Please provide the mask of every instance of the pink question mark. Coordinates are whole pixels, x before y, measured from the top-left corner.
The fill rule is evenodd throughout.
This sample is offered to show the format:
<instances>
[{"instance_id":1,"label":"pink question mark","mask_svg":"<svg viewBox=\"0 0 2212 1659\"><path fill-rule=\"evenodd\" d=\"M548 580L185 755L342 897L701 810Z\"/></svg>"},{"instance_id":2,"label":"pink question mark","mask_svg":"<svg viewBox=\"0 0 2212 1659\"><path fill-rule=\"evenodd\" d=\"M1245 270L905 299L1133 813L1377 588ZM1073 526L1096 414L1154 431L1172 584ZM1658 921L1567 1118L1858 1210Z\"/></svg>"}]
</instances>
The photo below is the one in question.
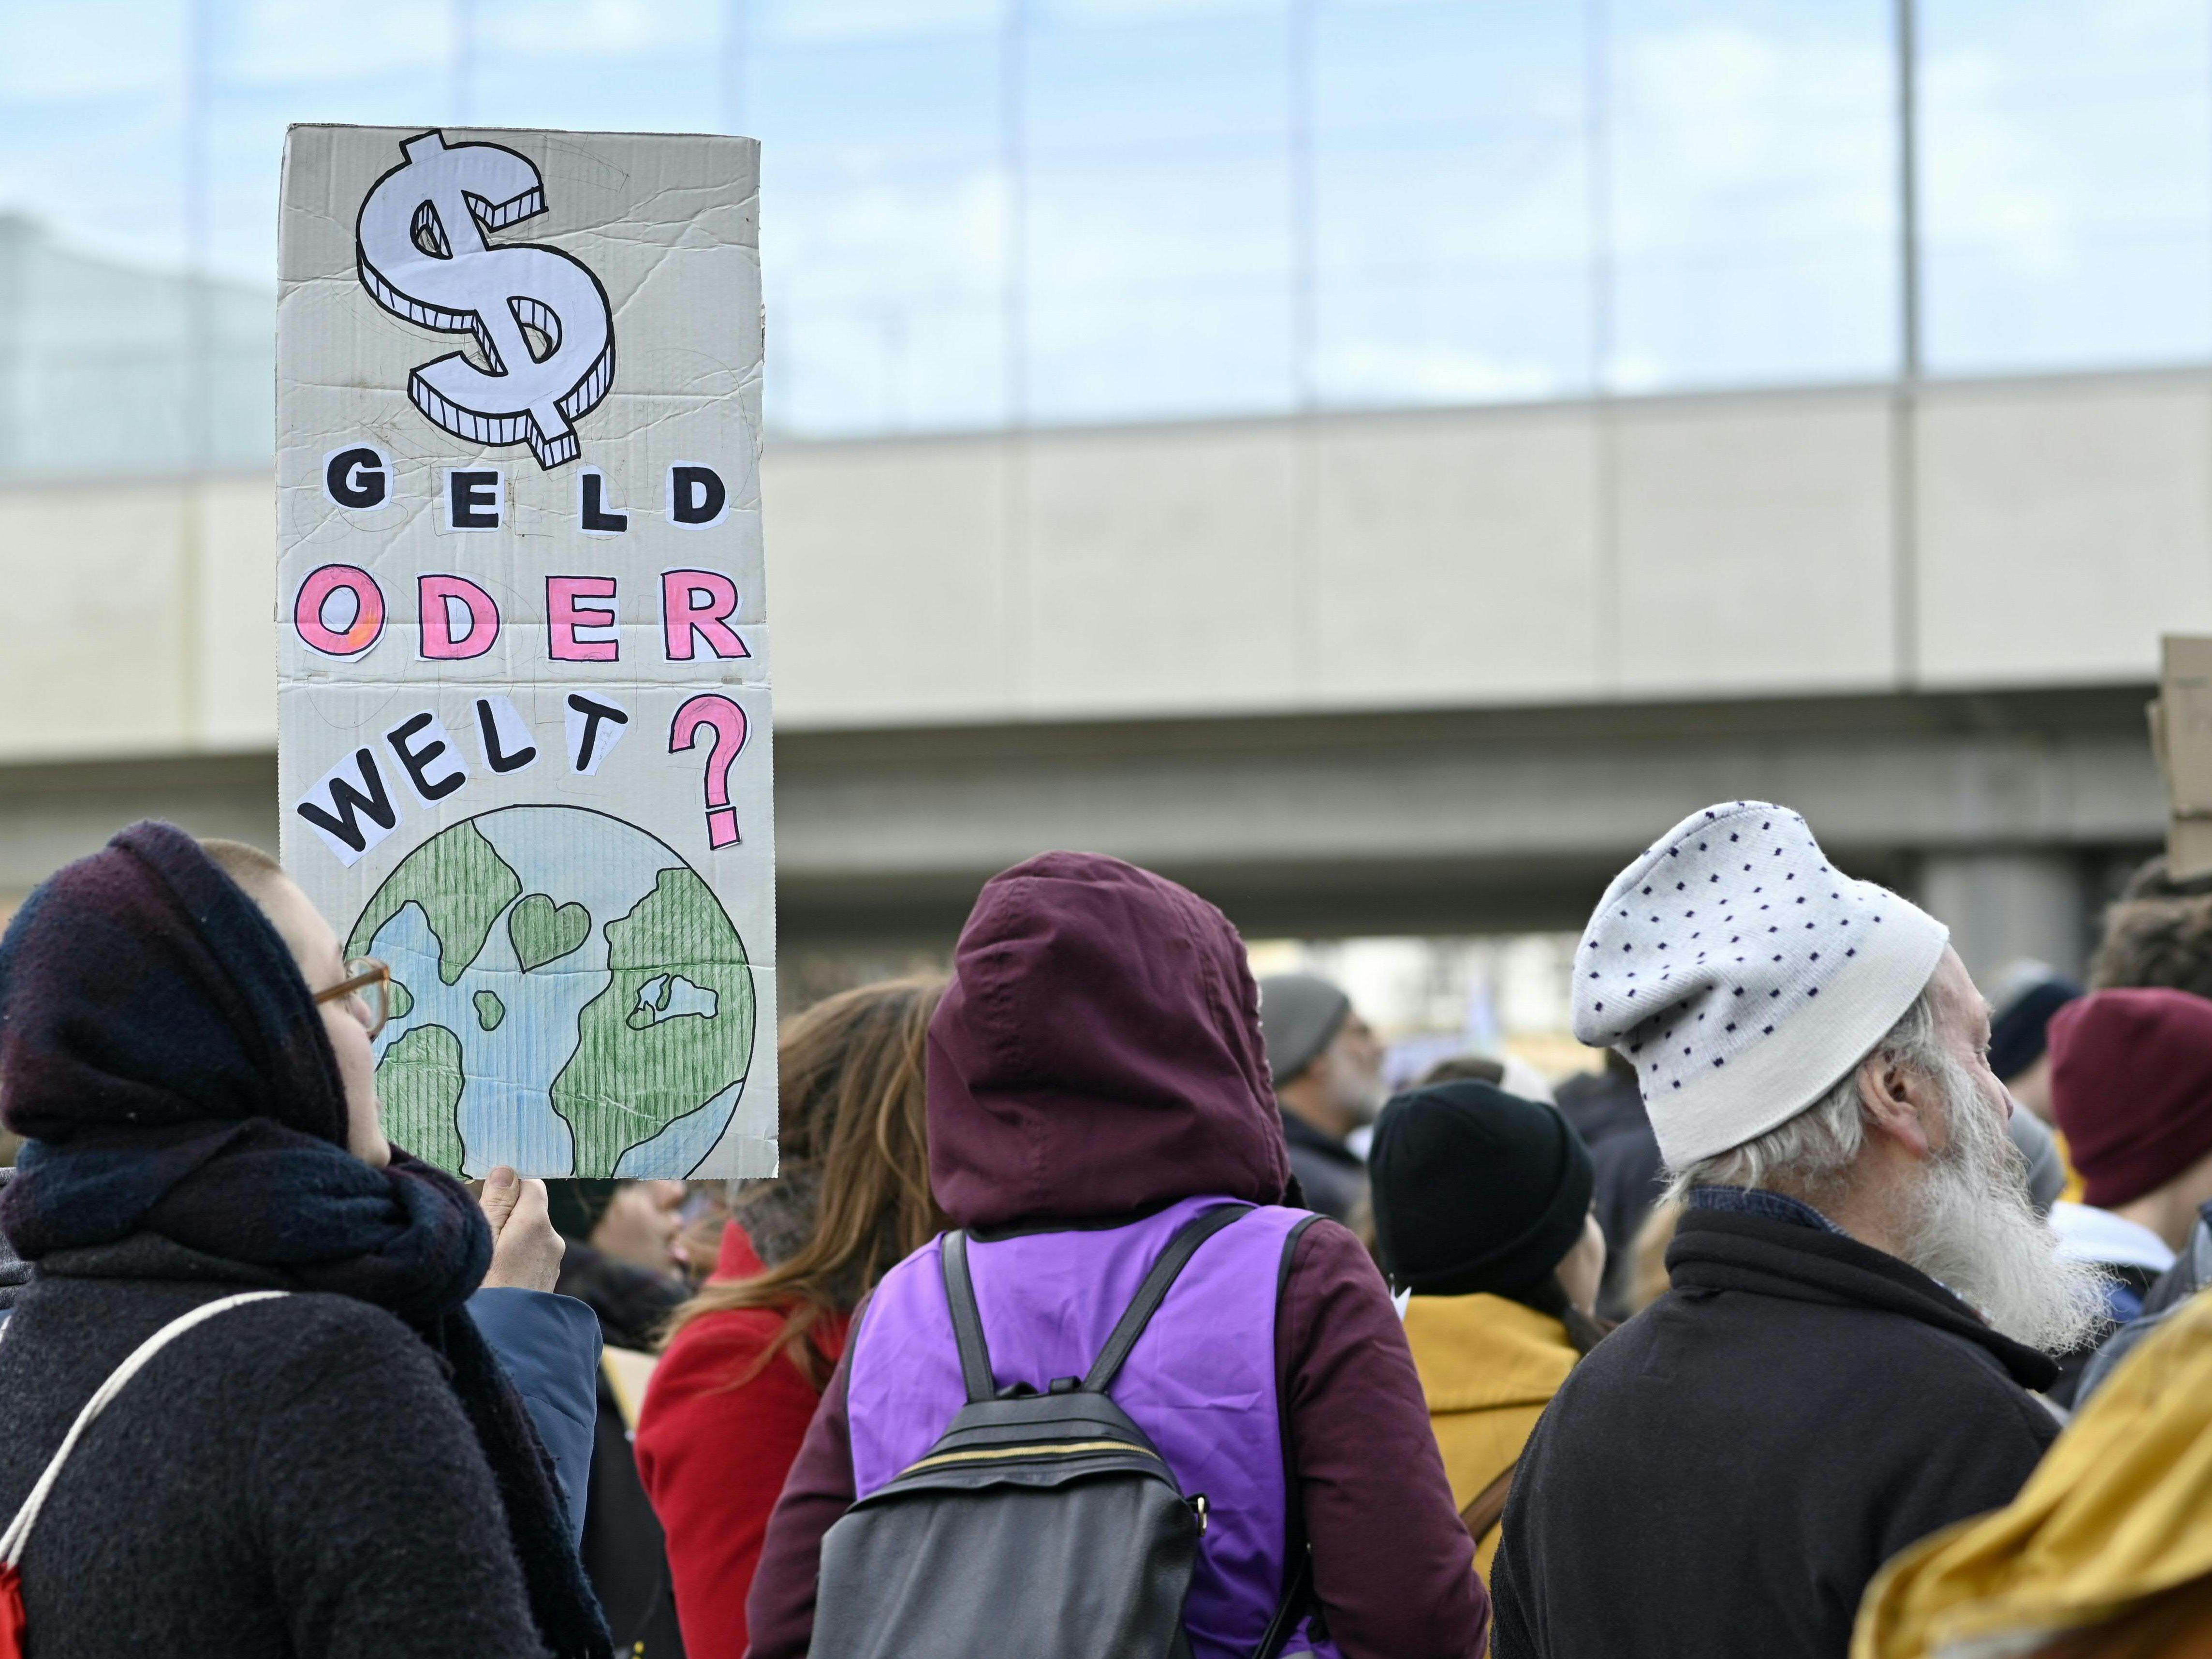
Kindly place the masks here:
<instances>
[{"instance_id":1,"label":"pink question mark","mask_svg":"<svg viewBox=\"0 0 2212 1659\"><path fill-rule=\"evenodd\" d=\"M702 694L688 700L677 712L671 729L669 750L672 754L695 748L700 727L710 727L716 736L707 765L704 782L708 831L710 848L718 849L740 842L735 811L730 801L729 775L747 739L748 724L744 713L734 701L718 694Z\"/></svg>"}]
</instances>

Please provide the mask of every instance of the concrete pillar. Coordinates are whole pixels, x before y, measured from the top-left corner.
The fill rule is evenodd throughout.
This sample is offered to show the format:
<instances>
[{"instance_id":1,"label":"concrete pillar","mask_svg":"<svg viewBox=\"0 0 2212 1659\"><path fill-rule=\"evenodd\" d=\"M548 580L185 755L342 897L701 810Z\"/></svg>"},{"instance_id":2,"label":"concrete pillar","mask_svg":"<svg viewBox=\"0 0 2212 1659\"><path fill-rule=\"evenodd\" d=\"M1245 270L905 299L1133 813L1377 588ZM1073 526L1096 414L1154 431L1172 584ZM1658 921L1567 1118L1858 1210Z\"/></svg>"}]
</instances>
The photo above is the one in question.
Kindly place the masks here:
<instances>
[{"instance_id":1,"label":"concrete pillar","mask_svg":"<svg viewBox=\"0 0 2212 1659\"><path fill-rule=\"evenodd\" d=\"M2038 852L1978 852L1928 855L1921 864L1921 902L1952 930L1952 943L1978 985L1990 991L2008 965L2023 957L2036 958L2075 978L2082 972L2088 899L2079 863L2069 854Z\"/></svg>"}]
</instances>

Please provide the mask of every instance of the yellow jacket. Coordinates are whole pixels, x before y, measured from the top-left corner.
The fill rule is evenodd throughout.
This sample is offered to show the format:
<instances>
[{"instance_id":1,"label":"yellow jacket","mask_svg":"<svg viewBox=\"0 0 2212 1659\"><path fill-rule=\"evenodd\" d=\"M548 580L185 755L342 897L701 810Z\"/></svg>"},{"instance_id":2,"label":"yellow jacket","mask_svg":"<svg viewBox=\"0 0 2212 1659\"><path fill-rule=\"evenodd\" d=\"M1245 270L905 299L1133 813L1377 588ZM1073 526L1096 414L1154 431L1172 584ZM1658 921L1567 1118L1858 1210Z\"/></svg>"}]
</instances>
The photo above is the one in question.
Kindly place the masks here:
<instances>
[{"instance_id":1,"label":"yellow jacket","mask_svg":"<svg viewBox=\"0 0 2212 1659\"><path fill-rule=\"evenodd\" d=\"M1856 1624L1851 1659L1936 1659L1978 1650L1993 1638L2032 1639L2087 1626L2212 1571L2212 1295L2199 1294L2117 1370L2052 1447L2011 1505L1940 1532L1892 1560L1869 1585Z\"/></svg>"},{"instance_id":2,"label":"yellow jacket","mask_svg":"<svg viewBox=\"0 0 2212 1659\"><path fill-rule=\"evenodd\" d=\"M1456 1506L1463 1509L1516 1461L1539 1417L1579 1357L1560 1322L1516 1302L1487 1293L1455 1297L1413 1296L1407 1308L1405 1327ZM1487 1578L1499 1540L1494 1526L1477 1543L1477 1568Z\"/></svg>"}]
</instances>

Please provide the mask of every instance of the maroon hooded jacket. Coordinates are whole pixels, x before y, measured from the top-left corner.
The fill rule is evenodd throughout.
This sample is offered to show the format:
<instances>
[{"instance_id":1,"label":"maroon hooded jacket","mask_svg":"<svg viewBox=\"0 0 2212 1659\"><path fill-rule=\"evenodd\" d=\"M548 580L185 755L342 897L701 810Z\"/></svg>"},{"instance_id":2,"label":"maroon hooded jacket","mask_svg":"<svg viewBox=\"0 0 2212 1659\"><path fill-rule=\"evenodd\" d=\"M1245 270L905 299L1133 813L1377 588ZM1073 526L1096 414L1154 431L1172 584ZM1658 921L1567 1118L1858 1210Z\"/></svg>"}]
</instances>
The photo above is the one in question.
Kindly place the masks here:
<instances>
[{"instance_id":1,"label":"maroon hooded jacket","mask_svg":"<svg viewBox=\"0 0 2212 1659\"><path fill-rule=\"evenodd\" d=\"M1265 1063L1255 991L1237 933L1219 911L1175 884L1106 856L1054 852L1005 872L985 886L957 947L955 974L930 1030L927 1099L932 1184L955 1224L976 1228L1130 1217L1200 1194L1282 1203L1290 1181L1286 1153ZM1278 1385L1327 1628L1346 1659L1476 1659L1486 1649L1490 1608L1433 1440L1421 1386L1382 1279L1352 1234L1323 1219L1307 1226L1293 1252L1277 1321ZM754 1659L801 1659L811 1642L821 1539L854 1500L844 1361L840 1361L772 1516L748 1604Z\"/></svg>"}]
</instances>

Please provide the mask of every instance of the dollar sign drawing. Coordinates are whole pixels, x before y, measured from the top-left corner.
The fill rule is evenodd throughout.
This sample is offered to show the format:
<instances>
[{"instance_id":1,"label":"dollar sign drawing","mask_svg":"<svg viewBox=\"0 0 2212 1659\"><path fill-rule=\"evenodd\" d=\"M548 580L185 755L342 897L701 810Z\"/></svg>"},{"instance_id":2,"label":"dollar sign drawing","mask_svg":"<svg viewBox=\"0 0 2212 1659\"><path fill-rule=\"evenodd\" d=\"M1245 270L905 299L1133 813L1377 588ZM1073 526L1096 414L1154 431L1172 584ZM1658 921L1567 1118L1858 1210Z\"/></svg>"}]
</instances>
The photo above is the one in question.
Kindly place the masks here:
<instances>
[{"instance_id":1,"label":"dollar sign drawing","mask_svg":"<svg viewBox=\"0 0 2212 1659\"><path fill-rule=\"evenodd\" d=\"M597 405L611 386L615 358L611 306L596 276L580 261L557 249L527 244L489 245L485 235L544 212L542 175L528 159L501 146L477 142L450 145L436 130L404 142L406 161L379 179L363 199L356 227L360 282L380 307L403 319L440 331L472 334L489 368L479 368L460 350L417 366L410 375L409 393L416 408L441 429L474 444L503 446L527 441L541 467L550 469L576 459L580 449L573 422Z\"/></svg>"}]
</instances>

